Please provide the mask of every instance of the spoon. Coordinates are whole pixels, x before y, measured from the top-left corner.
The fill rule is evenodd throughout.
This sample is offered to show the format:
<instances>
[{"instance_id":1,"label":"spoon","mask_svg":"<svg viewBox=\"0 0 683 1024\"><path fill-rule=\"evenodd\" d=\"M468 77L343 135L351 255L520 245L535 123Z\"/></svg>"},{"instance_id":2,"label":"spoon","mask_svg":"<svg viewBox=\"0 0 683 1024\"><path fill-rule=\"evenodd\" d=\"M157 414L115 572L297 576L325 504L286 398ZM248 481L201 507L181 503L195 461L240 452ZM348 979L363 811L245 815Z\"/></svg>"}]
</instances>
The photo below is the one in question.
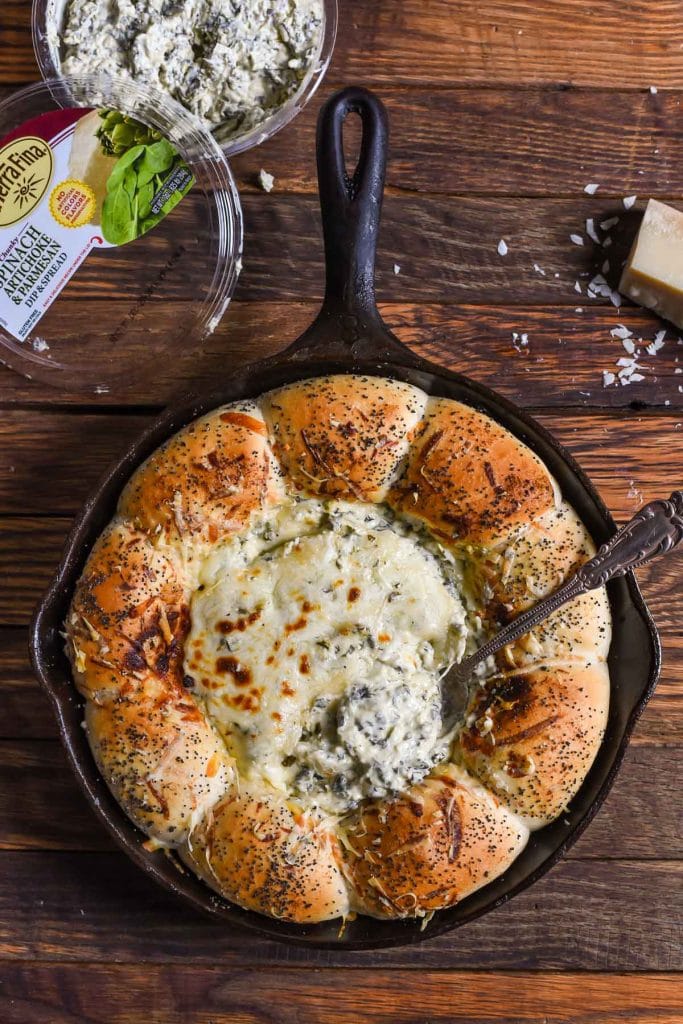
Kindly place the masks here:
<instances>
[{"instance_id":1,"label":"spoon","mask_svg":"<svg viewBox=\"0 0 683 1024\"><path fill-rule=\"evenodd\" d=\"M565 603L584 593L602 586L611 580L675 548L683 539L683 491L674 491L668 500L658 500L648 503L567 580L558 589L518 616L489 639L472 654L450 668L442 679L443 711L444 722L449 723L464 710L467 700L467 685L476 666L501 649L531 631Z\"/></svg>"}]
</instances>

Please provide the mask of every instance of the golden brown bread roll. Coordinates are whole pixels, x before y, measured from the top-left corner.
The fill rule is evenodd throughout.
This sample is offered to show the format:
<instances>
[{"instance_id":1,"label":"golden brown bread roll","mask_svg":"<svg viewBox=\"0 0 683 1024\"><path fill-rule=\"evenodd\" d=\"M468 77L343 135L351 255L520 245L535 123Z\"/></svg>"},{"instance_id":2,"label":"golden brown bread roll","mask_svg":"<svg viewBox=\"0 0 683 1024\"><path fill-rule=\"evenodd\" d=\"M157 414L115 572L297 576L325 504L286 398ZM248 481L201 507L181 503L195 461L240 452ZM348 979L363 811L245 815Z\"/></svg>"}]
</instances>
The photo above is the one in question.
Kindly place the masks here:
<instances>
[{"instance_id":1,"label":"golden brown bread roll","mask_svg":"<svg viewBox=\"0 0 683 1024\"><path fill-rule=\"evenodd\" d=\"M370 377L342 376L309 380L296 383L265 396L261 406L270 429L274 449L283 466L286 476L298 490L313 494L351 498L371 502L382 501L388 486L405 456L413 433L423 413L427 397L420 390L402 382Z\"/></svg>"},{"instance_id":2,"label":"golden brown bread roll","mask_svg":"<svg viewBox=\"0 0 683 1024\"><path fill-rule=\"evenodd\" d=\"M233 775L232 764L222 742L192 698L177 684L165 685L146 677L137 688L130 688L124 695L100 705L90 700L86 706L85 721L96 761L113 793L126 809L130 817L151 837L172 846L183 844L195 825L222 794Z\"/></svg>"},{"instance_id":3,"label":"golden brown bread roll","mask_svg":"<svg viewBox=\"0 0 683 1024\"><path fill-rule=\"evenodd\" d=\"M419 916L455 904L505 870L525 845L529 834L525 826L461 769L451 764L391 803L374 801L361 809L358 822L347 832L345 866L358 903L363 911L377 917Z\"/></svg>"},{"instance_id":4,"label":"golden brown bread roll","mask_svg":"<svg viewBox=\"0 0 683 1024\"><path fill-rule=\"evenodd\" d=\"M587 532L536 455L482 412L393 380L347 375L299 382L252 401L224 406L185 427L142 464L121 495L117 516L97 541L77 587L66 625L67 650L85 707L85 725L97 764L116 798L144 833L171 847L222 896L259 913L308 924L356 911L380 917L420 917L457 902L504 871L525 845L529 832L560 815L581 784L599 747L608 711L610 612L604 591L577 600L500 656L471 687L466 715L456 733L443 734L439 677L452 659L559 584L594 548ZM435 621L450 623L443 639L431 629Z\"/></svg>"},{"instance_id":5,"label":"golden brown bread roll","mask_svg":"<svg viewBox=\"0 0 683 1024\"><path fill-rule=\"evenodd\" d=\"M100 537L91 554L77 587L67 623L68 647L77 686L84 696L99 699L118 693L126 683L150 676L170 678L178 675L183 657L183 644L190 620L180 577L180 568L171 551L161 552L153 546L145 535L124 522L113 522Z\"/></svg>"},{"instance_id":6,"label":"golden brown bread roll","mask_svg":"<svg viewBox=\"0 0 683 1024\"><path fill-rule=\"evenodd\" d=\"M558 588L583 563L595 553L595 547L584 525L566 501L543 513L496 549L481 553L477 569L481 584L487 585L490 596L483 613L489 630L493 632ZM549 659L593 660L606 658L611 638L611 621L606 591L602 588L582 595L563 606L519 641L498 654L498 664L503 671Z\"/></svg>"},{"instance_id":7,"label":"golden brown bread roll","mask_svg":"<svg viewBox=\"0 0 683 1024\"><path fill-rule=\"evenodd\" d=\"M166 537L190 543L200 540L213 543L226 534L245 528L253 514L280 497L281 487L266 435L266 427L259 409L254 403L244 402L221 408L191 423L158 449L134 475L121 496L119 513L150 534L162 531Z\"/></svg>"},{"instance_id":8,"label":"golden brown bread roll","mask_svg":"<svg viewBox=\"0 0 683 1024\"><path fill-rule=\"evenodd\" d=\"M446 399L431 399L411 449L406 472L392 489L388 501L397 510L425 521L433 533L450 543L491 546L507 538L515 527L528 523L544 512L555 507L555 488L549 472L536 456L508 431L483 414L461 403Z\"/></svg>"},{"instance_id":9,"label":"golden brown bread roll","mask_svg":"<svg viewBox=\"0 0 683 1024\"><path fill-rule=\"evenodd\" d=\"M594 759L605 729L609 697L609 675L604 662L588 665L580 663L550 664L504 676L495 676L473 691L458 745L461 763L472 772L509 808L533 829L551 822L563 812L583 781Z\"/></svg>"},{"instance_id":10,"label":"golden brown bread roll","mask_svg":"<svg viewBox=\"0 0 683 1024\"><path fill-rule=\"evenodd\" d=\"M285 798L248 786L233 789L218 803L193 835L185 858L215 890L241 906L274 917L305 923L324 921L345 915L349 909L347 890L339 866L339 848L337 839L320 821L288 805Z\"/></svg>"}]
</instances>

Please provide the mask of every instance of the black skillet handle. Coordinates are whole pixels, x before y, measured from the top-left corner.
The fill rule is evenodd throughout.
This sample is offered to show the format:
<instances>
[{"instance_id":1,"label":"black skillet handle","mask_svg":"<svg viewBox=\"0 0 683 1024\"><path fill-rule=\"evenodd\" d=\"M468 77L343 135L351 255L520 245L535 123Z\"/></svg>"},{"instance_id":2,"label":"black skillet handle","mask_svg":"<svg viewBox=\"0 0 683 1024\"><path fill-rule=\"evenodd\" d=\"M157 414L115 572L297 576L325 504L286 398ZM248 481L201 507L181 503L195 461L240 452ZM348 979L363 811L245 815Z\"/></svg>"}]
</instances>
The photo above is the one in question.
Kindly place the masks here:
<instances>
[{"instance_id":1,"label":"black skillet handle","mask_svg":"<svg viewBox=\"0 0 683 1024\"><path fill-rule=\"evenodd\" d=\"M386 109L378 97L364 88L352 86L337 92L326 101L319 114L317 132L317 167L325 251L326 281L323 305L315 322L294 345L298 358L308 358L312 355L358 359L398 357L411 362L414 357L385 326L376 307L374 277L386 168L389 129ZM352 175L347 174L344 152L343 130L346 119L352 113L359 115L362 123L362 138L358 163Z\"/></svg>"},{"instance_id":2,"label":"black skillet handle","mask_svg":"<svg viewBox=\"0 0 683 1024\"><path fill-rule=\"evenodd\" d=\"M386 169L389 128L385 107L375 95L360 87L350 87L332 96L320 111L317 132L317 165L326 261L325 305L341 312L371 316L375 313L374 274ZM348 176L345 164L343 133L344 122L350 113L359 114L362 124L362 140L358 164L352 177Z\"/></svg>"}]
</instances>

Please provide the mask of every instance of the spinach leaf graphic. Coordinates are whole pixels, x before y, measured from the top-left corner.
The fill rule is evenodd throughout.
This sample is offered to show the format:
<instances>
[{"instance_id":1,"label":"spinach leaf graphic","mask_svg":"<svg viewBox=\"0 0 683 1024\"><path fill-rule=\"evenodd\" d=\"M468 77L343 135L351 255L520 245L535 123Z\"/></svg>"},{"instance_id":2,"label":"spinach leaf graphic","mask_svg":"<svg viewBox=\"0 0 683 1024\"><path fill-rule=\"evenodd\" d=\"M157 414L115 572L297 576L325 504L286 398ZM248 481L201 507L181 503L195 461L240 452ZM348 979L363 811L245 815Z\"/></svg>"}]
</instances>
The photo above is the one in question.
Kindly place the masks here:
<instances>
[{"instance_id":1,"label":"spinach leaf graphic","mask_svg":"<svg viewBox=\"0 0 683 1024\"><path fill-rule=\"evenodd\" d=\"M194 178L179 154L169 142L144 125L115 111L99 111L103 122L97 133L104 152L120 156L106 183L107 194L103 202L101 223L103 236L110 244L121 245L143 235L163 219L178 203L194 184ZM187 173L178 175L179 168Z\"/></svg>"},{"instance_id":2,"label":"spinach leaf graphic","mask_svg":"<svg viewBox=\"0 0 683 1024\"><path fill-rule=\"evenodd\" d=\"M104 200L102 211L102 228L105 239L113 245L121 245L133 240L136 236L132 205L129 195L124 188L120 187L110 192Z\"/></svg>"}]
</instances>

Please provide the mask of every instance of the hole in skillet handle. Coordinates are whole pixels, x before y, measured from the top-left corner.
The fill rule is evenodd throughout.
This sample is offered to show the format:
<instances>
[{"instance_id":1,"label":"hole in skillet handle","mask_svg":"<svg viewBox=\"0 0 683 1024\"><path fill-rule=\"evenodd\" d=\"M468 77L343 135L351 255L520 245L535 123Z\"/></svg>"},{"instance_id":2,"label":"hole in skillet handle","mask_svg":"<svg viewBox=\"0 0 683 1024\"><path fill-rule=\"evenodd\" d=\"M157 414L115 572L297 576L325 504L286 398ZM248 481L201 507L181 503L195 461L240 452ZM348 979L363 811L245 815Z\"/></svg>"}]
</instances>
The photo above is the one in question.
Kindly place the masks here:
<instances>
[{"instance_id":1,"label":"hole in skillet handle","mask_svg":"<svg viewBox=\"0 0 683 1024\"><path fill-rule=\"evenodd\" d=\"M322 307L314 323L288 350L299 360L315 357L352 359L353 363L399 358L402 363L415 364L415 356L386 328L376 307L374 277L387 159L389 129L386 108L377 96L362 87L348 87L332 95L320 110L317 128L317 165L325 254L325 293ZM358 161L352 174L347 173L344 151L344 123L350 114L359 115L362 133Z\"/></svg>"}]
</instances>

